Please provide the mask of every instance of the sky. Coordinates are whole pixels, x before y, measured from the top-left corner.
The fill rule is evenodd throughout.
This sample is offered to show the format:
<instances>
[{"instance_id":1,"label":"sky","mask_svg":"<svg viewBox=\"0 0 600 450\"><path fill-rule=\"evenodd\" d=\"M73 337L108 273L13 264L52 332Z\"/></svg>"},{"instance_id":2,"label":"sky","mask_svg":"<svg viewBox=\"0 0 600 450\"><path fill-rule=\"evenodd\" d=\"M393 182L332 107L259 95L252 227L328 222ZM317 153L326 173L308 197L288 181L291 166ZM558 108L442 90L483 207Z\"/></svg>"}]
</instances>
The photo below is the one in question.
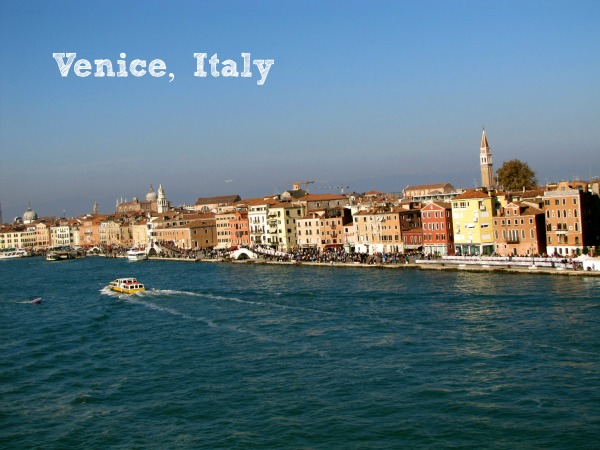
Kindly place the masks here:
<instances>
[{"instance_id":1,"label":"sky","mask_svg":"<svg viewBox=\"0 0 600 450\"><path fill-rule=\"evenodd\" d=\"M150 187L161 184L173 205L194 203L197 197L236 194L249 198L286 191L294 181L312 181L311 192L339 192L326 187L349 186L346 191L402 191L407 185L449 182L461 189L480 185L479 150L483 126L489 139L495 170L513 158L529 163L540 183L600 176L600 2L594 1L196 1L1 1L0 10L0 201L4 222L24 213L29 204L39 214L71 217L90 212L95 201L103 214L115 211L116 199L144 198ZM274 60L263 85L257 65L251 64L251 77L223 77L224 60L233 60L242 73L245 52L251 60ZM129 64L134 60L164 60L165 76L133 76ZM95 59L110 59L117 73L117 60L124 59L128 77L95 77ZM53 53L77 53L66 77L62 76ZM77 60L90 60L91 76L77 76L74 71ZM194 76L198 65L193 53L206 53L205 77ZM215 53L220 61L214 78L208 61Z\"/></svg>"}]
</instances>

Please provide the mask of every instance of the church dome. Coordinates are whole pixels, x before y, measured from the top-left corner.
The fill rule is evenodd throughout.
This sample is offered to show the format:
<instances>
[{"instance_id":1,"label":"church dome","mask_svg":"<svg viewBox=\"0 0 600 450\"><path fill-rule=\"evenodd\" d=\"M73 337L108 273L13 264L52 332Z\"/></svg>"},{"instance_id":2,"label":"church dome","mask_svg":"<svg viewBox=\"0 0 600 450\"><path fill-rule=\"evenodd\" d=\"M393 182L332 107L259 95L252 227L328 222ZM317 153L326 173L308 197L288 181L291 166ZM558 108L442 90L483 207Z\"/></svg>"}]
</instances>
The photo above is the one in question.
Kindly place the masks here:
<instances>
[{"instance_id":1,"label":"church dome","mask_svg":"<svg viewBox=\"0 0 600 450\"><path fill-rule=\"evenodd\" d=\"M150 189L150 190L146 195L146 201L150 202L155 201L156 201L158 197L156 193L156 191L155 193L151 184Z\"/></svg>"},{"instance_id":2,"label":"church dome","mask_svg":"<svg viewBox=\"0 0 600 450\"><path fill-rule=\"evenodd\" d=\"M25 223L29 223L34 221L38 219L38 215L32 209L30 205L27 210L23 215L23 222Z\"/></svg>"}]
</instances>

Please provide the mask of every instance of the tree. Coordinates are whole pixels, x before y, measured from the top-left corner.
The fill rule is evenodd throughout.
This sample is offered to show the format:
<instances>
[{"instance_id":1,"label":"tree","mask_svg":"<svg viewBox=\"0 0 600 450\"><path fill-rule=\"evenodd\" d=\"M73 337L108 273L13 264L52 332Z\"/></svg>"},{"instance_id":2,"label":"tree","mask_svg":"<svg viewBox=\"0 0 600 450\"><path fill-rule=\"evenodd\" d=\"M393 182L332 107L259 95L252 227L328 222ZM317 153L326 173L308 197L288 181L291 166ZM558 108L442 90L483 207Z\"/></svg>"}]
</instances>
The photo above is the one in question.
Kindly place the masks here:
<instances>
[{"instance_id":1,"label":"tree","mask_svg":"<svg viewBox=\"0 0 600 450\"><path fill-rule=\"evenodd\" d=\"M534 171L530 168L528 164L517 159L513 159L504 163L497 171L497 176L498 184L504 188L505 190L512 191L520 190L524 188L533 188L537 186L537 179Z\"/></svg>"}]
</instances>

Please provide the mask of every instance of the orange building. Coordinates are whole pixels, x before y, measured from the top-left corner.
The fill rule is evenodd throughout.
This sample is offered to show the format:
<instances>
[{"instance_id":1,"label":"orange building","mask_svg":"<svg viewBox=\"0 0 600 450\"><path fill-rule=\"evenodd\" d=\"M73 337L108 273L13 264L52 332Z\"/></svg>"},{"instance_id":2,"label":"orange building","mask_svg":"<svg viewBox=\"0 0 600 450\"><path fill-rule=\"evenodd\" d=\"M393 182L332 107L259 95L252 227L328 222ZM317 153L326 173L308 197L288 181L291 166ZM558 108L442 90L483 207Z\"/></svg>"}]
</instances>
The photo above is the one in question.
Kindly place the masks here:
<instances>
[{"instance_id":1,"label":"orange building","mask_svg":"<svg viewBox=\"0 0 600 450\"><path fill-rule=\"evenodd\" d=\"M588 190L588 183L582 182L560 182L555 190L544 192L544 203L547 245L548 253L567 256L582 254L584 247L594 247L600 245L600 198Z\"/></svg>"},{"instance_id":2,"label":"orange building","mask_svg":"<svg viewBox=\"0 0 600 450\"><path fill-rule=\"evenodd\" d=\"M504 207L500 209L493 222L495 246L496 253L502 255L518 255L523 256L534 255L538 255L546 253L546 238L545 231L544 212L540 209L528 204L519 202L510 202Z\"/></svg>"},{"instance_id":3,"label":"orange building","mask_svg":"<svg viewBox=\"0 0 600 450\"><path fill-rule=\"evenodd\" d=\"M345 228L352 222L352 218L350 210L342 207L323 210L310 211L302 218L297 219L297 245L301 248L312 248L321 251L333 248L342 248L346 242L345 235Z\"/></svg>"},{"instance_id":4,"label":"orange building","mask_svg":"<svg viewBox=\"0 0 600 450\"><path fill-rule=\"evenodd\" d=\"M239 247L246 246L246 247L250 246L250 240L248 212L247 208L238 208L233 214L233 218L229 221L230 231L230 237L231 245Z\"/></svg>"}]
</instances>

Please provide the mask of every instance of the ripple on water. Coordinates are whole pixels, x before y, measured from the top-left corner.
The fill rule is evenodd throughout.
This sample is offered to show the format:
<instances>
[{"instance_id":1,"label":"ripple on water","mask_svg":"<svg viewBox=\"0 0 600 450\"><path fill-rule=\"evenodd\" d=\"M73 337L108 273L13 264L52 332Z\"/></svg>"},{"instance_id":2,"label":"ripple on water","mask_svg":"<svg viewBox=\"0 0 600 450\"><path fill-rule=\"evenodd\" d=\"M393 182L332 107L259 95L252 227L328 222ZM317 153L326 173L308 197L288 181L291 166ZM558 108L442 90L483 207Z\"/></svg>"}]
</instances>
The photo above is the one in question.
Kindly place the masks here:
<instances>
[{"instance_id":1,"label":"ripple on water","mask_svg":"<svg viewBox=\"0 0 600 450\"><path fill-rule=\"evenodd\" d=\"M13 448L98 448L468 448L591 448L598 439L600 351L600 284L581 278L451 272L394 271L215 264L170 264L151 261L129 266L126 261L91 258L54 266L33 258L25 262L16 261L0 274L24 285L35 278L36 294L45 297L42 309L15 302L24 295L5 283L0 296L0 429L0 447ZM149 288L138 296L117 295L104 288L110 280L127 275L136 276Z\"/></svg>"}]
</instances>

